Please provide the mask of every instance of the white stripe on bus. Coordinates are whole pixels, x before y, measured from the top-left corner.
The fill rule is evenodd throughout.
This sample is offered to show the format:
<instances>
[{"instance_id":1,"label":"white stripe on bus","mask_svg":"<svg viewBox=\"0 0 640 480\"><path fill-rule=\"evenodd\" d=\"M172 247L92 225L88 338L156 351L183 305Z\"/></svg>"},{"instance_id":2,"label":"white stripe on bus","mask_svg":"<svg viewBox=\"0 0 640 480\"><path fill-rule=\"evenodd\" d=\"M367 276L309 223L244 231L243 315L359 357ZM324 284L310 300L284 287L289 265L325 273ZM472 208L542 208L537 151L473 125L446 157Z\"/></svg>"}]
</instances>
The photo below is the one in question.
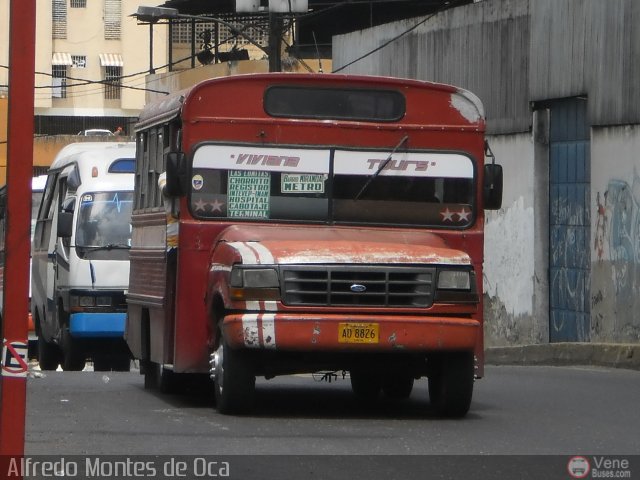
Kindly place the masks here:
<instances>
[{"instance_id":1,"label":"white stripe on bus","mask_svg":"<svg viewBox=\"0 0 640 480\"><path fill-rule=\"evenodd\" d=\"M250 249L245 242L230 242L229 246L236 249L240 254L242 258L242 264L254 265L258 264L258 259L256 254L254 250Z\"/></svg>"},{"instance_id":2,"label":"white stripe on bus","mask_svg":"<svg viewBox=\"0 0 640 480\"><path fill-rule=\"evenodd\" d=\"M275 261L273 256L269 249L259 242L247 242L247 246L253 250L257 254L258 260L260 264L273 265Z\"/></svg>"},{"instance_id":3,"label":"white stripe on bus","mask_svg":"<svg viewBox=\"0 0 640 480\"><path fill-rule=\"evenodd\" d=\"M260 344L259 338L258 321L258 314L246 314L242 316L242 320L244 343L246 347L251 348L259 348Z\"/></svg>"},{"instance_id":4,"label":"white stripe on bus","mask_svg":"<svg viewBox=\"0 0 640 480\"><path fill-rule=\"evenodd\" d=\"M262 317L262 335L264 347L268 349L276 349L275 319L275 314L264 314Z\"/></svg>"}]
</instances>

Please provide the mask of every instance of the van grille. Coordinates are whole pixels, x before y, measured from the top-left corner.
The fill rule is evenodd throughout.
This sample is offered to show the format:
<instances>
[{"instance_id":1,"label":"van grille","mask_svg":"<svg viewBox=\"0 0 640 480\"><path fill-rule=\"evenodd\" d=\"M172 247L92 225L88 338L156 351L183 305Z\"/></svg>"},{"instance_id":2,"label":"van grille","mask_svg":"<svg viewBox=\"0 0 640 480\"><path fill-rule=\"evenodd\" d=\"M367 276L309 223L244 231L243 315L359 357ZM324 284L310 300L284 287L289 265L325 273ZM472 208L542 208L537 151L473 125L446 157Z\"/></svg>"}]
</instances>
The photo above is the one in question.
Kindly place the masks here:
<instances>
[{"instance_id":1,"label":"van grille","mask_svg":"<svg viewBox=\"0 0 640 480\"><path fill-rule=\"evenodd\" d=\"M396 267L388 266L365 267L343 265L339 266L286 266L281 269L283 304L293 306L326 306L399 307L422 308L431 306L433 299L435 268Z\"/></svg>"}]
</instances>

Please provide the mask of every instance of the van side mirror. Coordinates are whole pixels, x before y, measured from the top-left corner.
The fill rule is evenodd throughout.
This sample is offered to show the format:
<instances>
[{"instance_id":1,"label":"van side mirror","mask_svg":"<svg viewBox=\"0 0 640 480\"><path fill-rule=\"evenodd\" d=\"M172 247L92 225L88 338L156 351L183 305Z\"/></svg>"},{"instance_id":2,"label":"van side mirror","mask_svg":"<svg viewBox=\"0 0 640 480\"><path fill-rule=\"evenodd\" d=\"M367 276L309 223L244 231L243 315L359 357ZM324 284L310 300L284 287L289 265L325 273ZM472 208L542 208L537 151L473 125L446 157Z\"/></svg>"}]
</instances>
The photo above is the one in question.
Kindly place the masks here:
<instances>
[{"instance_id":1,"label":"van side mirror","mask_svg":"<svg viewBox=\"0 0 640 480\"><path fill-rule=\"evenodd\" d=\"M502 165L492 163L484 166L484 183L483 187L484 205L485 210L499 210L502 205Z\"/></svg>"},{"instance_id":2,"label":"van side mirror","mask_svg":"<svg viewBox=\"0 0 640 480\"><path fill-rule=\"evenodd\" d=\"M73 229L73 212L60 211L58 214L57 227L57 233L58 237L68 238L71 237Z\"/></svg>"},{"instance_id":3,"label":"van side mirror","mask_svg":"<svg viewBox=\"0 0 640 480\"><path fill-rule=\"evenodd\" d=\"M187 189L185 185L187 175L185 154L182 152L171 152L166 155L166 191L169 196L182 196L186 194Z\"/></svg>"}]
</instances>

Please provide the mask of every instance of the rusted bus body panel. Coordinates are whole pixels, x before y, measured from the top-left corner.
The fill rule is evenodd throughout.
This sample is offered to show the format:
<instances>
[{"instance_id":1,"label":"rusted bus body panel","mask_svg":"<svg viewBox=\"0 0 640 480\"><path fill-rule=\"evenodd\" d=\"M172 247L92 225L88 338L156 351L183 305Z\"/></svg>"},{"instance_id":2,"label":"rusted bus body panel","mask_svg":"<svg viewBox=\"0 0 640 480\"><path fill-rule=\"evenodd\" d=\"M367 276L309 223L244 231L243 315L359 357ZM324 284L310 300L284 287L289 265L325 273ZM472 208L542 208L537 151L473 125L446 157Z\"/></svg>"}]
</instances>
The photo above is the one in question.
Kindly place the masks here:
<instances>
[{"instance_id":1,"label":"rusted bus body panel","mask_svg":"<svg viewBox=\"0 0 640 480\"><path fill-rule=\"evenodd\" d=\"M399 352L410 353L470 350L474 348L479 334L480 322L472 319L431 316L418 316L343 314L338 315L270 313L248 314L232 314L225 317L223 325L224 333L233 347L240 348L320 352ZM346 344L338 342L339 334L338 325L344 322L363 324L374 322L379 326L380 342L375 344L361 343Z\"/></svg>"},{"instance_id":2,"label":"rusted bus body panel","mask_svg":"<svg viewBox=\"0 0 640 480\"><path fill-rule=\"evenodd\" d=\"M167 277L166 250L166 215L163 209L132 215L132 247L130 251L130 280L127 298L128 310L126 332L127 342L134 356L140 358L147 353L153 361L160 363L171 363L173 354L173 316L170 308L165 308L173 303L174 280ZM142 338L142 322L149 322L149 339Z\"/></svg>"}]
</instances>

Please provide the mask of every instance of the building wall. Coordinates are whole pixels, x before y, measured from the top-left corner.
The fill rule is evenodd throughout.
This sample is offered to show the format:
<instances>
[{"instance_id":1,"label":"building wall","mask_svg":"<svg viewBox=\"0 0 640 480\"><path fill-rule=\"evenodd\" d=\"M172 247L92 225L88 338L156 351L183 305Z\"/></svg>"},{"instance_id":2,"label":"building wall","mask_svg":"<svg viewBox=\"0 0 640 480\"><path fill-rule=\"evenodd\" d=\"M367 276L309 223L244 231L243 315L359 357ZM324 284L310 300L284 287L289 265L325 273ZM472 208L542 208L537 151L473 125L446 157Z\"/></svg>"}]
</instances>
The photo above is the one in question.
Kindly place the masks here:
<instances>
[{"instance_id":1,"label":"building wall","mask_svg":"<svg viewBox=\"0 0 640 480\"><path fill-rule=\"evenodd\" d=\"M592 246L591 259L592 265L591 288L592 339L608 342L640 341L640 243L640 125L629 125L597 128L592 129L592 190L591 194L592 214Z\"/></svg>"},{"instance_id":2,"label":"building wall","mask_svg":"<svg viewBox=\"0 0 640 480\"><path fill-rule=\"evenodd\" d=\"M149 70L149 27L138 25L136 19L129 16L137 11L138 5L148 5L147 0L122 0L121 40L104 40L103 14L104 0L88 0L86 9L68 8L67 39L52 39L52 0L36 0L36 25L34 106L36 115L98 116L137 117L145 102L145 77ZM68 88L69 99L52 99L51 90L52 56L54 52L87 55L87 69L68 68L68 76L80 79L76 82L103 80L103 69L100 65L99 53L120 53L123 58L123 84L137 89L122 88L120 101L104 101L103 86L94 84ZM10 0L0 0L0 186L6 182L6 144L7 134L7 105L10 27ZM34 138L34 166L47 166L61 147L70 142L85 140L78 137L62 137L58 138ZM159 66L166 64L167 46L166 28L158 26L154 28L154 65ZM114 129L116 125L104 125L104 128Z\"/></svg>"},{"instance_id":3,"label":"building wall","mask_svg":"<svg viewBox=\"0 0 640 480\"><path fill-rule=\"evenodd\" d=\"M122 2L121 31L120 40L106 40L104 25L104 1L96 0L88 1L86 8L67 8L67 39L52 39L51 0L38 0L37 9L36 72L44 72L35 76L41 87L51 86L51 58L53 53L58 52L87 56L86 68L68 67L67 99L52 99L50 88L36 89L36 115L103 116L137 116L145 102L145 76L149 70L149 27L137 25L137 20L129 15L136 12L139 5L149 4L144 0L127 0ZM104 87L98 83L85 83L104 80L104 68L100 63L99 56L103 53L121 54L123 60L121 97L118 101L104 99ZM160 66L165 64L167 40L165 28L154 27L154 64ZM114 128L107 124L104 128Z\"/></svg>"},{"instance_id":4,"label":"building wall","mask_svg":"<svg viewBox=\"0 0 640 480\"><path fill-rule=\"evenodd\" d=\"M583 95L589 95L589 117L592 125L631 124L640 123L640 62L634 60L640 58L640 3L636 0L530 0L531 23L531 37L530 62L530 83L529 100L536 101Z\"/></svg>"},{"instance_id":5,"label":"building wall","mask_svg":"<svg viewBox=\"0 0 640 480\"><path fill-rule=\"evenodd\" d=\"M447 10L433 17L411 19L334 37L333 42L333 67L343 73L362 73L422 79L451 84L470 90L483 100L487 117L487 127L490 134L528 131L532 122L527 93L529 86L529 0L485 0L481 2ZM380 50L343 69L350 62L381 46ZM399 36L414 26L418 27L403 36Z\"/></svg>"},{"instance_id":6,"label":"building wall","mask_svg":"<svg viewBox=\"0 0 640 480\"><path fill-rule=\"evenodd\" d=\"M475 92L485 104L490 145L506 173L503 209L487 213L486 226L484 290L486 345L506 345L549 342L549 309L551 292L549 277L550 234L549 149L550 108L554 100L579 96L586 98L590 128L590 235L587 254L591 257L590 282L590 330L586 337L593 341L640 342L640 243L640 79L640 12L640 2L633 0L487 0L449 10L433 17L407 20L333 38L334 71L416 78L454 84Z\"/></svg>"}]
</instances>

